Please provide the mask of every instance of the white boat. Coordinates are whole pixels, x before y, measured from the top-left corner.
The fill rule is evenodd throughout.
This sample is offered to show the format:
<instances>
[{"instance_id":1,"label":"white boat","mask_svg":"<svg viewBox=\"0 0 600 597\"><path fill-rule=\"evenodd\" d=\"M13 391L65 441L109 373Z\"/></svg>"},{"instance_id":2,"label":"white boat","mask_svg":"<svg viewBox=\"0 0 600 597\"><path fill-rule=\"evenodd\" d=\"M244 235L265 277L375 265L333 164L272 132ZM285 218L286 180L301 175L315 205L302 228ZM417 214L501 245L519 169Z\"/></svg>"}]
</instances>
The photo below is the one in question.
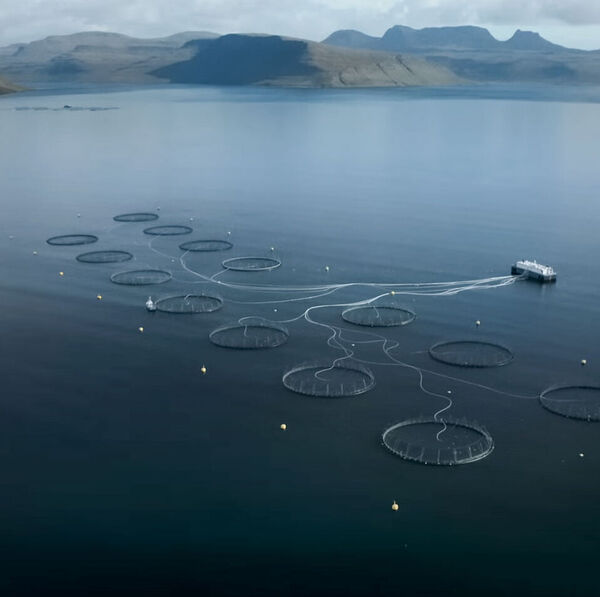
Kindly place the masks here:
<instances>
[{"instance_id":1,"label":"white boat","mask_svg":"<svg viewBox=\"0 0 600 597\"><path fill-rule=\"evenodd\" d=\"M148 298L145 304L148 311L152 312L156 311L156 304L152 299L152 297L148 297Z\"/></svg>"},{"instance_id":2,"label":"white boat","mask_svg":"<svg viewBox=\"0 0 600 597\"><path fill-rule=\"evenodd\" d=\"M511 271L512 275L524 275L529 278L543 282L556 282L556 272L552 267L540 264L535 261L525 260L521 260L513 264Z\"/></svg>"}]
</instances>

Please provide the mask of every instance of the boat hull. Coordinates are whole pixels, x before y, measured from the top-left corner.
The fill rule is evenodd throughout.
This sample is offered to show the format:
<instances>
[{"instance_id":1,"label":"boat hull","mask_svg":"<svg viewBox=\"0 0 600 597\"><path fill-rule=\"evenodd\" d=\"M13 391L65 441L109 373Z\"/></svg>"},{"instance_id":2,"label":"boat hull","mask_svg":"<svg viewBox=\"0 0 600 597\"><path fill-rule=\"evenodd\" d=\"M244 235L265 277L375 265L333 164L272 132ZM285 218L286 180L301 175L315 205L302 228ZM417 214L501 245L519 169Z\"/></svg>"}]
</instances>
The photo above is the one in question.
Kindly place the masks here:
<instances>
[{"instance_id":1,"label":"boat hull","mask_svg":"<svg viewBox=\"0 0 600 597\"><path fill-rule=\"evenodd\" d=\"M526 275L530 279L544 283L556 282L556 274L546 275L537 272L533 272L524 268L513 265L511 269L511 275Z\"/></svg>"}]
</instances>

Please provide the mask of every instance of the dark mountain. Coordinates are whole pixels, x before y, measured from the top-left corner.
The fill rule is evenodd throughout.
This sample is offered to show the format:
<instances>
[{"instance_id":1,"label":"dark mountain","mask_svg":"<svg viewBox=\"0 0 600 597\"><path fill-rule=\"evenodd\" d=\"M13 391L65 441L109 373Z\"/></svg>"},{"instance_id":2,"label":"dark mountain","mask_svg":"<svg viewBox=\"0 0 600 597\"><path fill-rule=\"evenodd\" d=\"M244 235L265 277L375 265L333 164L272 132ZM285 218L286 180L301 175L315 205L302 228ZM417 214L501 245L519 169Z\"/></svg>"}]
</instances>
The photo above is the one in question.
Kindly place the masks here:
<instances>
[{"instance_id":1,"label":"dark mountain","mask_svg":"<svg viewBox=\"0 0 600 597\"><path fill-rule=\"evenodd\" d=\"M381 38L370 36L359 31L353 30L338 30L330 35L323 43L340 47L345 47L359 49L381 49Z\"/></svg>"},{"instance_id":2,"label":"dark mountain","mask_svg":"<svg viewBox=\"0 0 600 597\"><path fill-rule=\"evenodd\" d=\"M60 36L53 36L26 44L16 44L0 49L0 70L12 79L18 82L67 81L88 82L126 82L131 83L158 82L146 73L152 70L193 56L193 50L183 48L189 40L207 40L217 38L216 34L204 32L189 32L179 33L165 38L139 39L120 34L107 32L84 32L75 34Z\"/></svg>"},{"instance_id":3,"label":"dark mountain","mask_svg":"<svg viewBox=\"0 0 600 597\"><path fill-rule=\"evenodd\" d=\"M542 37L537 32L517 30L509 40L502 43L503 47L514 50L550 52L560 52L569 51L569 50L561 46L548 41Z\"/></svg>"},{"instance_id":4,"label":"dark mountain","mask_svg":"<svg viewBox=\"0 0 600 597\"><path fill-rule=\"evenodd\" d=\"M432 64L421 58L407 57L387 53L337 48L309 41L274 36L230 34L205 43L189 42L185 48L196 48L195 56L187 60L158 69L150 74L178 83L187 83L225 85L241 85L252 84L312 87L368 87L422 85L442 85L458 83L459 79L444 67Z\"/></svg>"},{"instance_id":5,"label":"dark mountain","mask_svg":"<svg viewBox=\"0 0 600 597\"><path fill-rule=\"evenodd\" d=\"M367 36L357 31L338 31L329 36L323 43L330 45L376 49L386 51L410 53L424 57L431 62L443 65L462 78L475 81L578 83L600 84L600 52L588 52L570 49L549 42L536 33L518 30L508 41L499 41L492 36L487 29L476 27L446 27L417 29L401 26L391 27L381 38Z\"/></svg>"},{"instance_id":6,"label":"dark mountain","mask_svg":"<svg viewBox=\"0 0 600 597\"><path fill-rule=\"evenodd\" d=\"M492 36L487 29L473 26L427 28L418 30L408 27L398 25L388 29L380 41L379 49L391 51L422 51L434 48L447 49L490 50L497 48L501 43Z\"/></svg>"},{"instance_id":7,"label":"dark mountain","mask_svg":"<svg viewBox=\"0 0 600 597\"><path fill-rule=\"evenodd\" d=\"M545 40L537 33L518 30L511 39L504 42L500 41L493 37L486 28L471 26L443 27L435 27L416 29L400 25L396 25L387 30L381 38L366 35L358 31L343 30L332 33L323 43L337 46L374 49L388 51L421 53L439 50L452 50L456 51L465 50L473 51L528 50L566 52L573 51Z\"/></svg>"}]
</instances>

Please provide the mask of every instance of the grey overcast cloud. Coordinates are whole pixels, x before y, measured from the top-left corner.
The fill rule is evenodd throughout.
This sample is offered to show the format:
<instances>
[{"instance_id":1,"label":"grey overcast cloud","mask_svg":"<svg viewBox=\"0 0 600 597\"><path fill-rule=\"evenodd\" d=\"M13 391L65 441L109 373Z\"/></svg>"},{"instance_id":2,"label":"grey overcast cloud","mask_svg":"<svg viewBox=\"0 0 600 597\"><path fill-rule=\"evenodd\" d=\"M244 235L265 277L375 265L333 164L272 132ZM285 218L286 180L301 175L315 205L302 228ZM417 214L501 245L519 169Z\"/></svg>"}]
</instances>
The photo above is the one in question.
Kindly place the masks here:
<instances>
[{"instance_id":1,"label":"grey overcast cloud","mask_svg":"<svg viewBox=\"0 0 600 597\"><path fill-rule=\"evenodd\" d=\"M186 30L204 30L218 33L239 32L273 33L318 40L338 29L357 29L373 35L380 35L392 25L401 24L415 27L468 24L486 26L499 39L508 38L516 28L534 29L553 42L572 47L590 49L600 48L600 0L206 0L26 0L0 0L0 45L34 40L50 35L71 33L90 30L114 31L140 37L162 36Z\"/></svg>"}]
</instances>

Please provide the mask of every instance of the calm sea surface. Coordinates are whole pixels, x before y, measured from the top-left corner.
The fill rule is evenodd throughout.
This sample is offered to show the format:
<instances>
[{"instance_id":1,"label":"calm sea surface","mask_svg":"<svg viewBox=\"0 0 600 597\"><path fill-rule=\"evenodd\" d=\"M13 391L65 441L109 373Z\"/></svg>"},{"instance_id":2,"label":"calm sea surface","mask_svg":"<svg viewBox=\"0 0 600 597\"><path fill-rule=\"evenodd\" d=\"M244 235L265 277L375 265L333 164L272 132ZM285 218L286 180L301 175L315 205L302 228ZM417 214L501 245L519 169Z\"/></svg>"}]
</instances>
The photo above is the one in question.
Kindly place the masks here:
<instances>
[{"instance_id":1,"label":"calm sea surface","mask_svg":"<svg viewBox=\"0 0 600 597\"><path fill-rule=\"evenodd\" d=\"M504 89L331 91L192 88L44 91L0 99L1 216L0 221L0 368L0 585L4 595L517 595L597 595L600 540L600 424L567 419L544 410L535 396L554 384L600 384L600 90ZM229 252L187 255L186 264L207 277L219 272L224 257L276 255L283 266L270 272L222 273L216 280L246 284L310 287L363 281L385 284L470 280L507 275L515 259L535 258L559 271L556 286L527 282L447 296L400 295L399 302L418 314L411 326L383 330L385 337L398 343L394 358L425 369L424 388L454 398L449 414L485 425L496 445L485 460L455 468L412 464L392 455L381 446L381 433L390 424L443 409L446 400L420 391L417 372L390 364L378 343L359 345L356 356L374 362L375 388L362 396L334 400L307 398L284 389L281 377L290 366L316 359L330 362L343 353L327 345L330 329L300 320L289 324L290 341L271 351L230 351L209 343L209 331L250 314L281 321L295 318L312 305L349 303L381 294L381 288L354 285L316 299L280 302L302 293L266 293L208 283L181 268L179 242L201 238L226 239L235 245ZM426 350L437 341L476 338L500 343L514 351L514 361L504 368L480 370L454 368L431 360ZM146 312L146 297L211 290L224 298L221 311L190 316ZM115 214L155 210L161 223L193 226L191 236L152 239L142 232L148 223L117 224ZM171 270L175 279L162 286L142 288L112 285L109 274L138 267ZM80 252L107 249L130 250L136 260L121 264L88 265L74 260ZM82 248L46 245L48 236L93 233L100 241ZM341 306L311 312L317 322L353 328L341 320ZM494 392L459 380L490 386Z\"/></svg>"}]
</instances>

